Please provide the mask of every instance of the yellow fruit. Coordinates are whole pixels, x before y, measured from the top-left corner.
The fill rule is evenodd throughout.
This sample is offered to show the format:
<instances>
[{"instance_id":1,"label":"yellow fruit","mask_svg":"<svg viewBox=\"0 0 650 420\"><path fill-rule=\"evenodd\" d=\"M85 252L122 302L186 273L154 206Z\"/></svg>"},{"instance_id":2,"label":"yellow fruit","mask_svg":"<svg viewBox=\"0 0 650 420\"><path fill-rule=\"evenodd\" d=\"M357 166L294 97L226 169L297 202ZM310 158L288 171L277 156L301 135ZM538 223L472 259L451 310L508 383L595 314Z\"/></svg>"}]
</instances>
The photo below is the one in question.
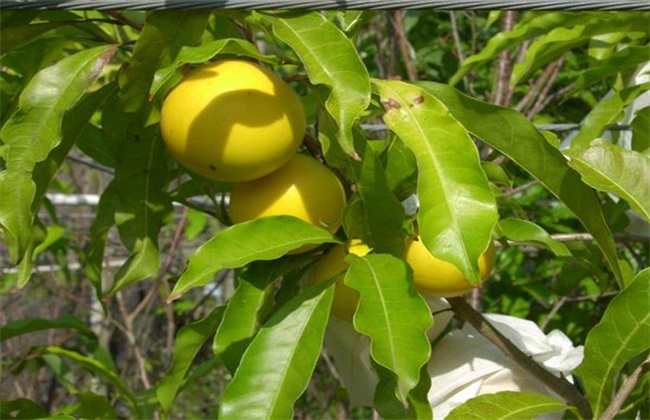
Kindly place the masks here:
<instances>
[{"instance_id":1,"label":"yellow fruit","mask_svg":"<svg viewBox=\"0 0 650 420\"><path fill-rule=\"evenodd\" d=\"M461 295L473 290L476 286L470 284L460 271L453 265L445 261L439 259L430 254L424 245L420 240L410 240L407 244L405 254L405 258L412 268L413 272L414 285L420 292L431 296L444 297L451 297ZM478 262L481 278L485 279L491 272L495 262L495 247L492 242L485 253L481 255Z\"/></svg>"},{"instance_id":2,"label":"yellow fruit","mask_svg":"<svg viewBox=\"0 0 650 420\"><path fill-rule=\"evenodd\" d=\"M296 152L302 141L306 125L304 111L298 95L278 76L266 69L251 62L238 60L228 60L208 64L191 71L169 94L164 101L161 112L160 123L163 139L174 157L184 166L201 175L216 180L238 182L259 178L272 172L287 162Z\"/></svg>"},{"instance_id":3,"label":"yellow fruit","mask_svg":"<svg viewBox=\"0 0 650 420\"><path fill-rule=\"evenodd\" d=\"M267 216L282 215L292 215L334 233L340 225L343 211L346 201L345 192L339 180L333 172L314 158L297 153L290 161L279 169L264 177L249 181L235 184L230 194L230 216L234 224ZM301 248L299 253L315 247L312 246Z\"/></svg>"},{"instance_id":4,"label":"yellow fruit","mask_svg":"<svg viewBox=\"0 0 650 420\"><path fill-rule=\"evenodd\" d=\"M342 245L338 245L334 247L319 259L314 266L314 281L319 282L332 278L336 276L336 282L332 304L331 313L338 318L352 322L353 316L359 303L359 296L357 292L344 283L344 273L348 267L348 263L344 260L347 254L350 253L360 256L364 256L370 252L370 248L364 243L358 240L353 240L346 246Z\"/></svg>"}]
</instances>

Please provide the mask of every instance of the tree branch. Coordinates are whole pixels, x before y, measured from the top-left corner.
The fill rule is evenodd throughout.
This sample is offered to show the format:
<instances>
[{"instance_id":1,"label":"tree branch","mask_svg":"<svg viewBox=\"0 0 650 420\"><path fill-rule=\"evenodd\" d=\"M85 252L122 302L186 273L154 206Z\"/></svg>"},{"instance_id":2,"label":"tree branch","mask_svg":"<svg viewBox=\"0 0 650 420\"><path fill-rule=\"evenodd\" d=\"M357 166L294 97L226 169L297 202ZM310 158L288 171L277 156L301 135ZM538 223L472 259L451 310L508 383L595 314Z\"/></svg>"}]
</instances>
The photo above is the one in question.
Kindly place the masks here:
<instances>
[{"instance_id":1,"label":"tree branch","mask_svg":"<svg viewBox=\"0 0 650 420\"><path fill-rule=\"evenodd\" d=\"M600 418L600 420L613 420L620 410L623 404L630 395L634 389L644 371L650 364L650 354L632 373L624 382L614 397L612 401Z\"/></svg>"},{"instance_id":2,"label":"tree branch","mask_svg":"<svg viewBox=\"0 0 650 420\"><path fill-rule=\"evenodd\" d=\"M409 81L415 81L419 79L413 63L413 59L411 51L412 49L409 43L404 25L404 18L406 11L402 10L393 11L393 25L399 48L406 70Z\"/></svg>"},{"instance_id":3,"label":"tree branch","mask_svg":"<svg viewBox=\"0 0 650 420\"><path fill-rule=\"evenodd\" d=\"M565 379L554 375L523 352L488 322L465 301L463 297L456 297L447 299L457 317L473 326L476 330L494 344L521 367L538 379L552 390L563 398L571 405L575 406L582 417L589 419L593 417L590 405L585 396L580 393L576 387Z\"/></svg>"},{"instance_id":4,"label":"tree branch","mask_svg":"<svg viewBox=\"0 0 650 420\"><path fill-rule=\"evenodd\" d=\"M506 50L500 53L497 63L496 79L492 102L498 105L505 106L510 101L511 91L509 84L512 71L511 54L510 50ZM501 32L510 32L514 26L517 14L515 11L506 11L501 20Z\"/></svg>"}]
</instances>

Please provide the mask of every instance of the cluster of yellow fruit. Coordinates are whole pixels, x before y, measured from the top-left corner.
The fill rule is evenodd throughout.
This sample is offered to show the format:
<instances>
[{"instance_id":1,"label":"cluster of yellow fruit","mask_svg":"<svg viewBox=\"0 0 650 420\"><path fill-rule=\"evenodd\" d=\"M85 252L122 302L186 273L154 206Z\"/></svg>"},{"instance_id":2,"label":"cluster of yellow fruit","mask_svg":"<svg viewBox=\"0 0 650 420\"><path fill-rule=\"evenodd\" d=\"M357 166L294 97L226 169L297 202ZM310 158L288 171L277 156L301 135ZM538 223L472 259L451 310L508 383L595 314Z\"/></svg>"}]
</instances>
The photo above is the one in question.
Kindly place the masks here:
<instances>
[{"instance_id":1,"label":"cluster of yellow fruit","mask_svg":"<svg viewBox=\"0 0 650 420\"><path fill-rule=\"evenodd\" d=\"M207 178L235 183L230 194L230 216L234 224L266 216L279 215L291 215L326 229L333 233L340 225L346 201L345 191L334 173L315 159L298 153L305 131L305 113L299 97L291 87L275 74L254 63L241 60L225 60L202 66L190 72L167 96L162 107L160 124L164 141L175 158L186 167ZM303 252L314 247L303 247L295 252Z\"/></svg>"},{"instance_id":2,"label":"cluster of yellow fruit","mask_svg":"<svg viewBox=\"0 0 650 420\"><path fill-rule=\"evenodd\" d=\"M406 245L404 258L413 271L413 282L416 289L422 294L437 297L453 297L467 293L475 288L454 265L433 256L419 239L409 239ZM345 257L349 253L360 256L368 254L371 250L367 245L358 240L350 240L347 245L337 245L323 256L316 264L314 268L314 278L318 283L336 276L336 282L332 312L335 316L351 322L359 300L358 293L343 282L344 274L348 267ZM481 256L478 262L480 274L483 280L487 278L491 272L495 262L495 245L491 242L488 248Z\"/></svg>"},{"instance_id":3,"label":"cluster of yellow fruit","mask_svg":"<svg viewBox=\"0 0 650 420\"><path fill-rule=\"evenodd\" d=\"M334 233L340 226L346 199L344 190L337 176L314 158L298 153L305 131L305 115L300 99L290 86L272 72L251 62L239 60L226 60L205 65L190 72L167 96L162 107L160 124L164 141L173 155L182 165L207 178L234 183L230 197L230 216L234 224L271 215L292 215ZM425 294L446 297L464 294L474 288L453 265L432 256L419 240L408 240L404 259L412 266L416 289ZM340 318L351 320L358 302L358 294L344 284L342 272L346 270L345 254L349 252L362 256L371 251L366 245L358 241L352 241L346 246L335 246L315 264L315 281L338 277L332 313ZM494 264L494 248L492 244L478 262L483 279L489 274ZM304 252L315 247L307 246L293 252Z\"/></svg>"}]
</instances>

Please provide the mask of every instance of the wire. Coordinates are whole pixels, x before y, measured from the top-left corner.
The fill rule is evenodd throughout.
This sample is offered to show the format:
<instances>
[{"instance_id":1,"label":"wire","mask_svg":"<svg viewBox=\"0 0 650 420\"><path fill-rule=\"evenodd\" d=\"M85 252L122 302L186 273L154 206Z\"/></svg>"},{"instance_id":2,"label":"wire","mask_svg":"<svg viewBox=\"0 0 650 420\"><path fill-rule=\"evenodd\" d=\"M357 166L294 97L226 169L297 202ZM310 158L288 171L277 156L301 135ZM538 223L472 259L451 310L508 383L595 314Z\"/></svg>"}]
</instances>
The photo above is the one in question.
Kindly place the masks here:
<instances>
[{"instance_id":1,"label":"wire","mask_svg":"<svg viewBox=\"0 0 650 420\"><path fill-rule=\"evenodd\" d=\"M466 9L479 10L565 10L569 11L588 10L629 10L646 11L650 10L650 3L646 0L269 0L152 0L148 1L128 0L1 0L0 10L37 9L73 9L77 10L126 9L203 9L208 8L231 9L279 9L312 9L316 10L335 9L345 10L362 9L427 9L460 10Z\"/></svg>"}]
</instances>

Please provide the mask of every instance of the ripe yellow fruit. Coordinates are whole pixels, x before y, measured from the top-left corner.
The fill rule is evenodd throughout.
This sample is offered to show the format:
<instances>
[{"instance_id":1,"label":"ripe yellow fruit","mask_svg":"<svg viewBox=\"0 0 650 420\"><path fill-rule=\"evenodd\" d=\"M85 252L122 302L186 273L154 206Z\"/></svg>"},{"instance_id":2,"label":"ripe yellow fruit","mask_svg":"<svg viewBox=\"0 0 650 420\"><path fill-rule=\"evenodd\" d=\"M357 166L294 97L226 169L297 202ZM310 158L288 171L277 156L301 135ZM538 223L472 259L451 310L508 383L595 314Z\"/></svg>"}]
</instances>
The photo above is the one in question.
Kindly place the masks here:
<instances>
[{"instance_id":1,"label":"ripe yellow fruit","mask_svg":"<svg viewBox=\"0 0 650 420\"><path fill-rule=\"evenodd\" d=\"M299 97L291 87L275 74L264 68L251 62L239 60L227 60L208 64L189 72L164 100L161 112L160 123L163 139L174 157L184 166L205 177L222 181L239 182L258 178L267 175L289 161L296 152L303 139L306 124L304 110Z\"/></svg>"},{"instance_id":2,"label":"ripe yellow fruit","mask_svg":"<svg viewBox=\"0 0 650 420\"><path fill-rule=\"evenodd\" d=\"M315 159L301 154L296 154L290 161L279 169L264 177L249 181L235 184L230 194L230 215L232 222L237 223L252 220L265 216L284 215L291 215L323 228L333 233L337 230L341 223L346 200L345 192L341 183L335 174L328 168ZM306 246L292 253L302 252L315 248L315 246Z\"/></svg>"},{"instance_id":3,"label":"ripe yellow fruit","mask_svg":"<svg viewBox=\"0 0 650 420\"><path fill-rule=\"evenodd\" d=\"M344 273L348 267L348 263L344 261L348 252L360 256L364 256L370 252L370 248L364 243L358 240L351 240L347 246L343 245L338 245L334 247L321 257L314 266L314 282L321 282L336 276L336 282L331 311L333 315L341 319L351 322L359 302L359 296L357 292L344 283Z\"/></svg>"},{"instance_id":4,"label":"ripe yellow fruit","mask_svg":"<svg viewBox=\"0 0 650 420\"><path fill-rule=\"evenodd\" d=\"M460 271L455 266L432 255L420 240L408 240L405 252L405 258L413 270L413 277L415 288L423 294L440 297L451 297L461 295L473 290L476 286L469 283ZM481 278L485 279L492 271L495 261L495 247L492 242L486 251L481 256L478 262Z\"/></svg>"}]
</instances>

